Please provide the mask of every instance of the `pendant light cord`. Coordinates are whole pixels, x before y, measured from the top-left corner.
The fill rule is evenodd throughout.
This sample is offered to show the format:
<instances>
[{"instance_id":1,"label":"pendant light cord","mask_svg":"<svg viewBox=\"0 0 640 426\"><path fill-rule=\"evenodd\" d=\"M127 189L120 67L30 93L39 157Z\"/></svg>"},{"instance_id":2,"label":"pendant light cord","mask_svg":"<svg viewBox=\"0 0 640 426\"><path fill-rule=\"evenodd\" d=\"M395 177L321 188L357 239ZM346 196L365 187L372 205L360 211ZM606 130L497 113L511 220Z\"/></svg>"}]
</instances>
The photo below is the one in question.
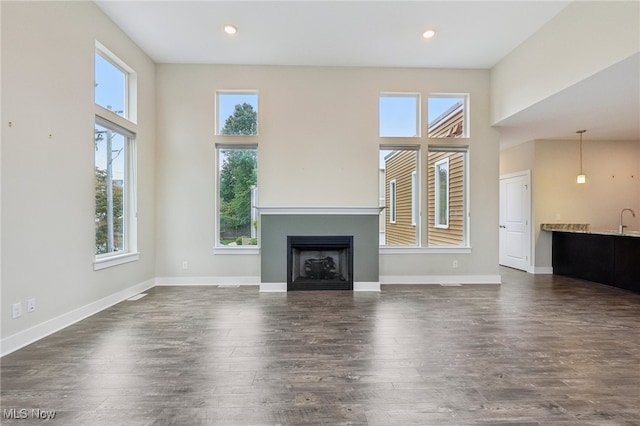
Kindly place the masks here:
<instances>
[{"instance_id":1,"label":"pendant light cord","mask_svg":"<svg viewBox=\"0 0 640 426\"><path fill-rule=\"evenodd\" d=\"M586 130L580 130L575 133L578 133L580 136L580 175L584 174L583 173L582 168L583 164L582 153L582 136L585 131L586 133Z\"/></svg>"}]
</instances>

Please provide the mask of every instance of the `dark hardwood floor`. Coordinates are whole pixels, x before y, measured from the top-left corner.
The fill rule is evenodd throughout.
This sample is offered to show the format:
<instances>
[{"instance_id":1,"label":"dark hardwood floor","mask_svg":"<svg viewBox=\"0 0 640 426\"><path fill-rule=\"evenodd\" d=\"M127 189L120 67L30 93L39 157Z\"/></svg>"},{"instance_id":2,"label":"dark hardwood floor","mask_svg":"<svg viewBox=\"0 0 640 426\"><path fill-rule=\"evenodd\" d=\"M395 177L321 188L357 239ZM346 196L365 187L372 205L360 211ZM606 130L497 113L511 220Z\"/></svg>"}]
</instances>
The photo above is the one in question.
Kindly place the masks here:
<instances>
[{"instance_id":1,"label":"dark hardwood floor","mask_svg":"<svg viewBox=\"0 0 640 426\"><path fill-rule=\"evenodd\" d=\"M640 295L583 281L548 275L536 276L502 268L504 285L426 286L382 286L382 293L320 292L292 292L285 294L259 294L257 287L156 287L140 300L124 302L1 359L1 424L117 425L265 425L270 424L457 425L640 425ZM32 409L56 411L55 418L46 422L32 417ZM28 414L26 420L9 420L12 415Z\"/></svg>"}]
</instances>

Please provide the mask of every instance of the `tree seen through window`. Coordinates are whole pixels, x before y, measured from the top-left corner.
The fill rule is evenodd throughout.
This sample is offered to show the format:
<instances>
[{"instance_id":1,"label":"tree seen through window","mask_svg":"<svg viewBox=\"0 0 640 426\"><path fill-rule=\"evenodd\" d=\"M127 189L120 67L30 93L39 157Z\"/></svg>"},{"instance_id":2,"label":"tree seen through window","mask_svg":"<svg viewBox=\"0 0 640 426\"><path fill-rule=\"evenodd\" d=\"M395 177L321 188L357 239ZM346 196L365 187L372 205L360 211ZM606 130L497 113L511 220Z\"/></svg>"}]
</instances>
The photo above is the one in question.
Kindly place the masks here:
<instances>
[{"instance_id":1,"label":"tree seen through window","mask_svg":"<svg viewBox=\"0 0 640 426\"><path fill-rule=\"evenodd\" d=\"M257 198L257 148L234 147L229 145L218 148L219 167L218 171L219 193L219 240L221 245L257 245L257 235L258 221L255 205ZM221 130L222 135L251 135L257 133L257 114L249 103L236 104L233 113L225 121L225 126Z\"/></svg>"}]
</instances>

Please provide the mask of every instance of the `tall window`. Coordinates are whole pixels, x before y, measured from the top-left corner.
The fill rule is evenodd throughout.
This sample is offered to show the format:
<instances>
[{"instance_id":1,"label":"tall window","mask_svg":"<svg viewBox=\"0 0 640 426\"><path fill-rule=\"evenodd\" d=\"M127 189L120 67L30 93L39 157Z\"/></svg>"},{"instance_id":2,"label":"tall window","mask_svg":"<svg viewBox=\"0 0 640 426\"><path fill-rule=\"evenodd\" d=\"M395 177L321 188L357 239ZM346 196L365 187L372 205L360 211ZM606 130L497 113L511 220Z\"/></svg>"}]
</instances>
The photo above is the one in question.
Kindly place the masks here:
<instances>
[{"instance_id":1,"label":"tall window","mask_svg":"<svg viewBox=\"0 0 640 426\"><path fill-rule=\"evenodd\" d=\"M420 95L412 93L382 93L379 98L379 137L420 137Z\"/></svg>"},{"instance_id":2,"label":"tall window","mask_svg":"<svg viewBox=\"0 0 640 426\"><path fill-rule=\"evenodd\" d=\"M95 270L138 259L136 243L135 124L129 120L135 116L135 102L130 83L135 77L133 71L124 64L103 46L97 43L94 56L95 62L95 95L96 111L93 143L94 147L95 205Z\"/></svg>"},{"instance_id":3,"label":"tall window","mask_svg":"<svg viewBox=\"0 0 640 426\"><path fill-rule=\"evenodd\" d=\"M218 247L256 246L258 242L258 217L256 208L258 193L257 170L257 146L216 145L217 157L218 207Z\"/></svg>"},{"instance_id":4,"label":"tall window","mask_svg":"<svg viewBox=\"0 0 640 426\"><path fill-rule=\"evenodd\" d=\"M468 110L467 105L468 95L464 94L435 94L429 96L427 101L428 135L429 138L457 138L468 137Z\"/></svg>"},{"instance_id":5,"label":"tall window","mask_svg":"<svg viewBox=\"0 0 640 426\"><path fill-rule=\"evenodd\" d=\"M218 91L216 94L216 135L243 136L252 136L258 134L258 93L254 91Z\"/></svg>"},{"instance_id":6,"label":"tall window","mask_svg":"<svg viewBox=\"0 0 640 426\"><path fill-rule=\"evenodd\" d=\"M384 216L384 238L380 238L381 244L385 245L418 246L418 238L419 228L416 221L419 205L417 176L419 152L417 147L389 147L382 146L380 150L380 169L385 190L385 210L380 214Z\"/></svg>"},{"instance_id":7,"label":"tall window","mask_svg":"<svg viewBox=\"0 0 640 426\"><path fill-rule=\"evenodd\" d=\"M468 248L467 162L468 145L430 145L427 150L421 151L419 145L380 145L380 183L381 205L385 207L380 218L380 246L414 248L422 247L437 248ZM421 187L421 176L426 177L427 188ZM420 213L425 206L425 214ZM427 164L424 169L420 164Z\"/></svg>"},{"instance_id":8,"label":"tall window","mask_svg":"<svg viewBox=\"0 0 640 426\"><path fill-rule=\"evenodd\" d=\"M397 182L394 178L394 180L389 181L389 223L395 224L397 220L397 191L396 193L397 186Z\"/></svg>"},{"instance_id":9,"label":"tall window","mask_svg":"<svg viewBox=\"0 0 640 426\"><path fill-rule=\"evenodd\" d=\"M130 167L134 135L125 129L101 119L97 119L95 129L95 189L96 255L113 254L128 252L129 246L126 236L127 225L129 221L129 208L132 179Z\"/></svg>"},{"instance_id":10,"label":"tall window","mask_svg":"<svg viewBox=\"0 0 640 426\"><path fill-rule=\"evenodd\" d=\"M418 221L419 214L418 209L419 201L419 197L417 177L417 172L413 171L411 175L411 222L412 226L416 226Z\"/></svg>"},{"instance_id":11,"label":"tall window","mask_svg":"<svg viewBox=\"0 0 640 426\"><path fill-rule=\"evenodd\" d=\"M434 226L437 228L449 228L449 158L447 157L434 163L434 180L435 178L434 189L434 205L435 215Z\"/></svg>"},{"instance_id":12,"label":"tall window","mask_svg":"<svg viewBox=\"0 0 640 426\"><path fill-rule=\"evenodd\" d=\"M468 147L464 146L448 146L430 146L428 154L428 228L427 233L429 246L467 246L467 205L466 184Z\"/></svg>"}]
</instances>

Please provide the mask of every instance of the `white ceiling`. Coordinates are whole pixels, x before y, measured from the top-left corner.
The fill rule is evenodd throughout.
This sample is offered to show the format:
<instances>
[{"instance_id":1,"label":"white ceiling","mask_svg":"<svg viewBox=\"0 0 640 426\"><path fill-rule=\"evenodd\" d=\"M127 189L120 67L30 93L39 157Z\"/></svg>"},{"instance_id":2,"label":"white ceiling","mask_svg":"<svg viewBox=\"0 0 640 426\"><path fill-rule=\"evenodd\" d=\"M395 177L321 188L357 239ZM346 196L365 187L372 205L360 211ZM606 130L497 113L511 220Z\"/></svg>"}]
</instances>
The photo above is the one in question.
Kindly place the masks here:
<instances>
[{"instance_id":1,"label":"white ceiling","mask_svg":"<svg viewBox=\"0 0 640 426\"><path fill-rule=\"evenodd\" d=\"M156 1L152 0L130 1L96 0L96 4L157 63L243 64L335 66L405 67L489 69L561 11L571 1L567 0L541 1L355 1ZM608 77L590 79L507 120L503 134L503 146L535 139L550 138L555 139L574 138L577 128L588 128L595 117L602 122L598 133L606 137L615 134L615 139L639 139L640 93L638 89L638 60L611 75L633 80L634 87L619 87L615 94L605 89L611 81ZM623 123L610 107L621 102L627 107L627 115L635 113L636 119ZM238 33L231 37L223 32L223 26L228 22L238 27ZM438 32L432 40L426 40L421 37L422 32L431 28ZM609 118L617 122L609 126Z\"/></svg>"},{"instance_id":2,"label":"white ceiling","mask_svg":"<svg viewBox=\"0 0 640 426\"><path fill-rule=\"evenodd\" d=\"M173 63L360 66L465 68L489 68L537 30L566 6L569 1L498 1L494 2L478 1L231 1L120 1L98 0L97 5L158 63ZM223 26L229 23L238 27L238 33L232 37L223 33ZM431 40L422 39L421 34L428 28L436 29L437 37Z\"/></svg>"},{"instance_id":3,"label":"white ceiling","mask_svg":"<svg viewBox=\"0 0 640 426\"><path fill-rule=\"evenodd\" d=\"M612 66L564 90L525 110L508 118L500 123L501 145L504 148L534 139L568 139L574 141L578 140L577 130L586 129L583 139L609 141L632 140L640 141L640 54L636 54L631 57Z\"/></svg>"}]
</instances>

